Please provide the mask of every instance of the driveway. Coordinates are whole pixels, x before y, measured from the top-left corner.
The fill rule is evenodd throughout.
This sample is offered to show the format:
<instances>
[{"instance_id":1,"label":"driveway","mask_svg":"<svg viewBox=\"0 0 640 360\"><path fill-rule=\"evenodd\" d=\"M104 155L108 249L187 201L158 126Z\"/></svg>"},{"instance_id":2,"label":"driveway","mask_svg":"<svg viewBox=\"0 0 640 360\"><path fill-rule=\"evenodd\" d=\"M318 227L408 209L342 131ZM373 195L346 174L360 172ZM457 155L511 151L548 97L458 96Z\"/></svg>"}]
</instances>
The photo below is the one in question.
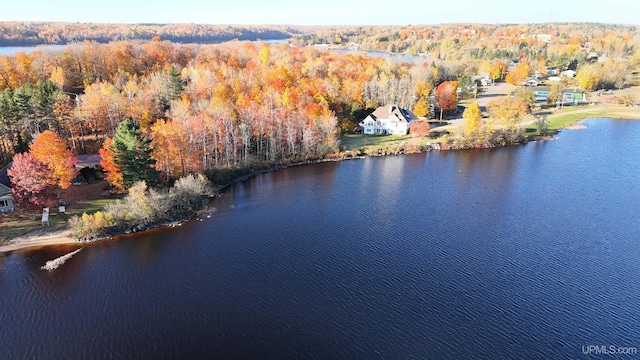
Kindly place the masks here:
<instances>
[{"instance_id":1,"label":"driveway","mask_svg":"<svg viewBox=\"0 0 640 360\"><path fill-rule=\"evenodd\" d=\"M513 85L505 82L501 82L494 85L483 87L483 91L478 96L476 100L482 112L486 112L486 105L491 101L502 96L506 96L517 87ZM444 126L436 128L438 131L442 130L446 130L450 131L454 129L463 127L463 123L462 112L454 118L447 119L449 125Z\"/></svg>"},{"instance_id":2,"label":"driveway","mask_svg":"<svg viewBox=\"0 0 640 360\"><path fill-rule=\"evenodd\" d=\"M486 111L486 105L491 101L501 96L504 96L515 90L516 86L505 82L501 82L491 86L483 87L483 91L476 99L482 111Z\"/></svg>"}]
</instances>

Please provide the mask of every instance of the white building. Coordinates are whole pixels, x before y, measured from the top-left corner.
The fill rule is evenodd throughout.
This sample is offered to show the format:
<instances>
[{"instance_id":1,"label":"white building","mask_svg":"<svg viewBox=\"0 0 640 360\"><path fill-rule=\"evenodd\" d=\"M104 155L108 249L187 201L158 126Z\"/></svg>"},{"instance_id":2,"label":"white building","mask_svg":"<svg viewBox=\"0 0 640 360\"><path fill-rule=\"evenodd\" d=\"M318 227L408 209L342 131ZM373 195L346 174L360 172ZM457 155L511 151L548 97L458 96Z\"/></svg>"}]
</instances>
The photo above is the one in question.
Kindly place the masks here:
<instances>
[{"instance_id":1,"label":"white building","mask_svg":"<svg viewBox=\"0 0 640 360\"><path fill-rule=\"evenodd\" d=\"M359 125L363 127L364 134L383 135L391 134L398 135L404 135L408 134L411 121L417 119L417 116L408 110L400 108L395 105L386 106L380 107L371 114L366 117Z\"/></svg>"},{"instance_id":2,"label":"white building","mask_svg":"<svg viewBox=\"0 0 640 360\"><path fill-rule=\"evenodd\" d=\"M9 212L13 212L14 210L14 205L13 200L11 194L11 189L4 185L0 183L0 212L2 213Z\"/></svg>"}]
</instances>

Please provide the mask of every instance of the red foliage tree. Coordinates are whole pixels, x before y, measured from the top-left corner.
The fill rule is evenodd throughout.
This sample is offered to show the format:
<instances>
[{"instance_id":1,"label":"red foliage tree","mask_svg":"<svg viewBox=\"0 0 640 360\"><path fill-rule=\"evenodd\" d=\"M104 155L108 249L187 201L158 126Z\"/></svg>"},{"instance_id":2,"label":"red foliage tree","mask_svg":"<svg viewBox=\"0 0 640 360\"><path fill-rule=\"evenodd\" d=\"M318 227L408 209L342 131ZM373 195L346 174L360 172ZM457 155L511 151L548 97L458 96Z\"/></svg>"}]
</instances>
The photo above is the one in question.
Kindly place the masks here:
<instances>
[{"instance_id":1,"label":"red foliage tree","mask_svg":"<svg viewBox=\"0 0 640 360\"><path fill-rule=\"evenodd\" d=\"M457 98L456 93L458 86L458 81L445 81L439 85L436 89L436 99L438 106L442 111L446 112L450 112L456 109L457 105Z\"/></svg>"},{"instance_id":2,"label":"red foliage tree","mask_svg":"<svg viewBox=\"0 0 640 360\"><path fill-rule=\"evenodd\" d=\"M39 208L44 207L56 198L57 180L48 166L35 158L35 156L29 153L19 153L14 156L12 166L8 173L12 183L12 196L18 208L26 210L37 211Z\"/></svg>"},{"instance_id":3,"label":"red foliage tree","mask_svg":"<svg viewBox=\"0 0 640 360\"><path fill-rule=\"evenodd\" d=\"M409 133L413 136L425 136L429 134L430 130L430 125L428 121L424 120L417 119L412 121L411 120Z\"/></svg>"}]
</instances>

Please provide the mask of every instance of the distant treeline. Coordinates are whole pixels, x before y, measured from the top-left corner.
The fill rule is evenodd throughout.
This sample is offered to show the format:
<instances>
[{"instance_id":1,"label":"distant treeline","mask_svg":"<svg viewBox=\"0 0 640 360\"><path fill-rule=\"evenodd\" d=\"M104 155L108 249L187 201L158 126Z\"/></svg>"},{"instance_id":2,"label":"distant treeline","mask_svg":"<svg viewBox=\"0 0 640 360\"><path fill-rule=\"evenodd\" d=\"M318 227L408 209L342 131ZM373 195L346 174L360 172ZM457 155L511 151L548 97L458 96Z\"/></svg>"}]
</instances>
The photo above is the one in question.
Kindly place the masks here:
<instances>
[{"instance_id":1,"label":"distant treeline","mask_svg":"<svg viewBox=\"0 0 640 360\"><path fill-rule=\"evenodd\" d=\"M60 45L87 40L102 43L125 40L150 40L156 37L178 43L217 43L236 39L241 40L252 40L286 39L301 33L300 29L293 28L286 26L246 26L246 27L222 25L180 24L104 24L82 23L34 22L0 22L0 46L32 46L46 44L53 44Z\"/></svg>"},{"instance_id":2,"label":"distant treeline","mask_svg":"<svg viewBox=\"0 0 640 360\"><path fill-rule=\"evenodd\" d=\"M542 23L540 24L448 24L426 25L340 27L320 29L295 36L291 43L298 46L322 44L354 48L371 51L382 51L394 53L423 54L439 60L493 60L507 58L515 58L522 54L532 58L542 55L547 59L556 58L562 54L566 54L570 57L578 57L581 52L587 54L593 52L613 58L624 58L638 51L640 43L640 31L636 26L592 23Z\"/></svg>"}]
</instances>

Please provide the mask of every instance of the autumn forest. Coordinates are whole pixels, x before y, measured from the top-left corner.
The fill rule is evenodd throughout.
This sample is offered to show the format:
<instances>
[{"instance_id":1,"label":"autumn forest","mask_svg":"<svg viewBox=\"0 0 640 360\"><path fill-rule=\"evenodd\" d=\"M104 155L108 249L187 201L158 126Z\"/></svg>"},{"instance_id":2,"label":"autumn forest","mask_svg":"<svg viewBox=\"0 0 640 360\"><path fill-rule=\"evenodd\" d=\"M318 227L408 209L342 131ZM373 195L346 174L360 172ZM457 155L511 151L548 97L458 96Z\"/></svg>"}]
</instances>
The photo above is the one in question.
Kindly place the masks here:
<instances>
[{"instance_id":1,"label":"autumn forest","mask_svg":"<svg viewBox=\"0 0 640 360\"><path fill-rule=\"evenodd\" d=\"M339 134L350 130L372 110L381 105L397 104L425 117L435 105L447 111L456 111L456 89L480 72L490 73L491 79L519 83L535 70L545 71L550 66L578 69L579 85L588 90L617 84L623 86L626 78L640 63L639 37L636 28L607 25L557 24L529 26L437 25L430 27L350 27L323 29L302 34L302 30L281 29L259 30L264 35L296 35L286 43L272 45L260 42L232 41L214 45L176 43L164 39L179 35L196 41L213 28L190 25L174 26L170 36L165 36L168 28L156 27L153 33L144 26L135 28L154 38L136 37L131 27L91 25L3 23L0 30L0 42L25 43L67 43L69 38L44 36L67 26L80 42L70 42L62 49L39 49L0 57L0 162L7 164L15 154L26 152L34 139L47 130L56 132L74 154L101 153L107 157L119 125L128 118L138 128L142 137L150 141L149 150L161 179L170 179L207 170L321 157L340 149ZM360 54L331 52L312 45L348 46L355 43L363 49L424 54L426 61L409 63ZM589 62L588 53L608 53L612 61L601 64ZM520 64L507 72L510 59L520 59Z\"/></svg>"}]
</instances>

